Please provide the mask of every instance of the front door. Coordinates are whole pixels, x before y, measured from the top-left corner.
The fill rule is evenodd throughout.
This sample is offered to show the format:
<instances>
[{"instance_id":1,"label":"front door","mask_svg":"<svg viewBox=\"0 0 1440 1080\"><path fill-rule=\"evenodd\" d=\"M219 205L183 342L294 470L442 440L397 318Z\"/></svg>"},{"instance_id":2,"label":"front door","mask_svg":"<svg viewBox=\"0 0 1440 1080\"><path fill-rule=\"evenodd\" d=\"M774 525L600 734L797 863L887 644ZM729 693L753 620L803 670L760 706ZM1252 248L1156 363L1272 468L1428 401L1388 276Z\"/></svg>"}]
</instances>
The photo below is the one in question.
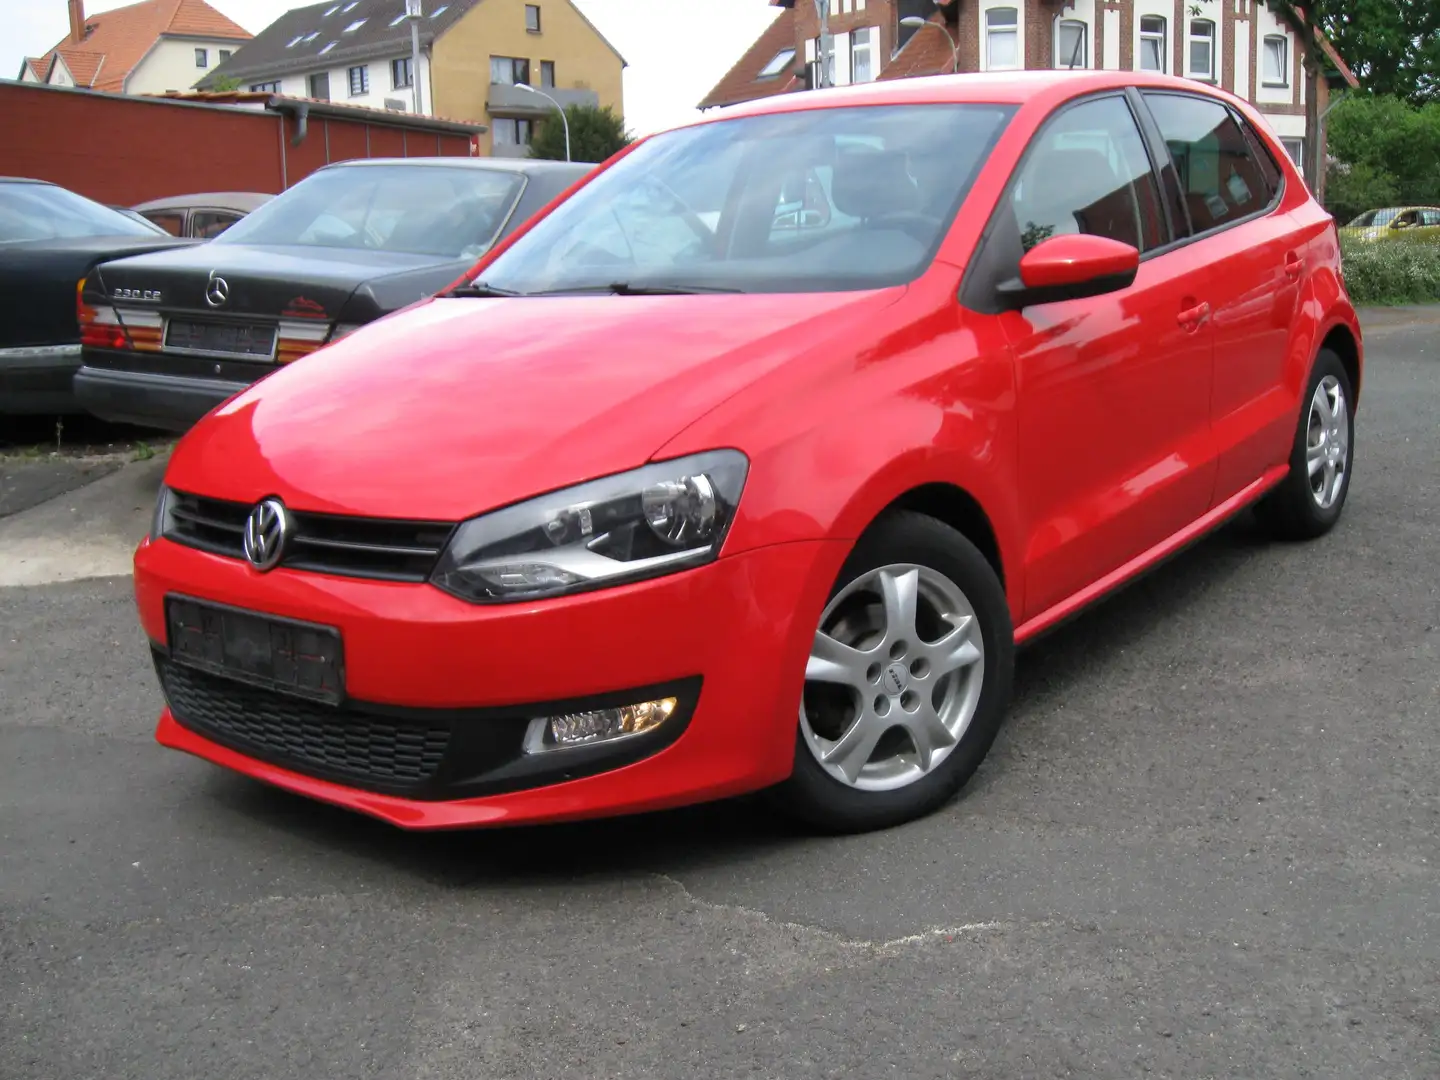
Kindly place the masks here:
<instances>
[{"instance_id":1,"label":"front door","mask_svg":"<svg viewBox=\"0 0 1440 1080\"><path fill-rule=\"evenodd\" d=\"M1001 318L1015 356L1020 458L1018 481L1027 526L1025 612L1031 619L1097 582L1205 514L1215 478L1209 409L1214 355L1207 304L1212 282L1211 270L1187 248L1159 251L1172 239L1154 170L1129 103L1119 94L1083 100L1064 109L1042 129L1008 197L1025 248L1062 233L1088 232L1131 244L1143 252L1139 273L1130 288L1099 297L1034 306Z\"/></svg>"}]
</instances>

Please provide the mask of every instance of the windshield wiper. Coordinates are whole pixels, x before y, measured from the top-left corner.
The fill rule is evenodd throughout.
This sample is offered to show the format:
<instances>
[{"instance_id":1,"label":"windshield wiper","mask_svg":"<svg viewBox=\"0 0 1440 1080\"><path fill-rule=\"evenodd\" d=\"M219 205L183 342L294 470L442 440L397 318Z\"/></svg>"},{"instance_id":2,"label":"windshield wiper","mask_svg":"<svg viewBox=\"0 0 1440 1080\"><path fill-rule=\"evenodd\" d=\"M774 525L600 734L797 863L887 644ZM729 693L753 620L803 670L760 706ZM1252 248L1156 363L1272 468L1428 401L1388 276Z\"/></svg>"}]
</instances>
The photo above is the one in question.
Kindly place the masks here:
<instances>
[{"instance_id":1,"label":"windshield wiper","mask_svg":"<svg viewBox=\"0 0 1440 1080\"><path fill-rule=\"evenodd\" d=\"M601 292L616 295L645 296L713 294L737 294L745 291L737 288L684 284L634 284L627 282L616 282L611 284L576 285L526 294L533 296L575 295Z\"/></svg>"},{"instance_id":2,"label":"windshield wiper","mask_svg":"<svg viewBox=\"0 0 1440 1080\"><path fill-rule=\"evenodd\" d=\"M744 290L734 288L679 284L660 284L650 285L616 282L605 287L614 295L689 295L709 293L739 293Z\"/></svg>"},{"instance_id":3,"label":"windshield wiper","mask_svg":"<svg viewBox=\"0 0 1440 1080\"><path fill-rule=\"evenodd\" d=\"M450 297L471 298L517 297L523 294L510 290L501 289L478 282L458 286L442 295Z\"/></svg>"}]
</instances>

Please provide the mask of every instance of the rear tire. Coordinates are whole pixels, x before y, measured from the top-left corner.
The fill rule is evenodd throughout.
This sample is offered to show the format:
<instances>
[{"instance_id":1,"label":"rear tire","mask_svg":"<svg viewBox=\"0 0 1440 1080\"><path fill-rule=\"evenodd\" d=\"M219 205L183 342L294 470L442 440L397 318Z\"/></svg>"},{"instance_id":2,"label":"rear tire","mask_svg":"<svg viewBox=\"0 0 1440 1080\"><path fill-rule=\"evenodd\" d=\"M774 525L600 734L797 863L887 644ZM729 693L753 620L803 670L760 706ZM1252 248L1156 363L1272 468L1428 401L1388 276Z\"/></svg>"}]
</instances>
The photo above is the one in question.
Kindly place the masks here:
<instances>
[{"instance_id":1,"label":"rear tire","mask_svg":"<svg viewBox=\"0 0 1440 1080\"><path fill-rule=\"evenodd\" d=\"M785 811L828 833L854 833L890 827L929 814L950 800L974 773L992 745L1008 704L1013 673L1013 630L1004 591L996 574L981 552L959 532L928 516L906 511L884 516L861 538L838 576L813 644L797 725L793 775L771 793Z\"/></svg>"},{"instance_id":2,"label":"rear tire","mask_svg":"<svg viewBox=\"0 0 1440 1080\"><path fill-rule=\"evenodd\" d=\"M1354 423L1353 390L1348 373L1337 354L1324 348L1318 354L1303 396L1290 459L1290 472L1283 481L1256 506L1256 517L1277 539L1294 541L1315 539L1330 531L1340 518L1348 491L1353 465Z\"/></svg>"}]
</instances>

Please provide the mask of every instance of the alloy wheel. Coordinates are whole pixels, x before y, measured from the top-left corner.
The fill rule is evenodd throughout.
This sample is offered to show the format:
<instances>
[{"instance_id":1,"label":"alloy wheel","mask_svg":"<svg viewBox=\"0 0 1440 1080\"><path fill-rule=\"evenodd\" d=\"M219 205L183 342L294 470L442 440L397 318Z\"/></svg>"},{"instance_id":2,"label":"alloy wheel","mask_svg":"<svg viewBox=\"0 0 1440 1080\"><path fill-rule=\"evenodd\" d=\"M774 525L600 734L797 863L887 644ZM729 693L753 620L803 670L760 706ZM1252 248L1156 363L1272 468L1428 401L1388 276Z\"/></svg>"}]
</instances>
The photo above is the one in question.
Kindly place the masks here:
<instances>
[{"instance_id":1,"label":"alloy wheel","mask_svg":"<svg viewBox=\"0 0 1440 1080\"><path fill-rule=\"evenodd\" d=\"M884 791L903 787L931 773L955 749L976 713L984 675L984 643L974 609L958 585L931 567L896 563L872 570L849 583L826 607L812 645L800 710L800 726L805 743L821 766L838 782L859 790Z\"/></svg>"},{"instance_id":2,"label":"alloy wheel","mask_svg":"<svg viewBox=\"0 0 1440 1080\"><path fill-rule=\"evenodd\" d=\"M1327 510L1334 504L1343 488L1349 461L1349 429L1348 408L1343 387L1335 375L1326 375L1317 385L1311 400L1307 426L1306 463L1311 493L1320 509Z\"/></svg>"}]
</instances>

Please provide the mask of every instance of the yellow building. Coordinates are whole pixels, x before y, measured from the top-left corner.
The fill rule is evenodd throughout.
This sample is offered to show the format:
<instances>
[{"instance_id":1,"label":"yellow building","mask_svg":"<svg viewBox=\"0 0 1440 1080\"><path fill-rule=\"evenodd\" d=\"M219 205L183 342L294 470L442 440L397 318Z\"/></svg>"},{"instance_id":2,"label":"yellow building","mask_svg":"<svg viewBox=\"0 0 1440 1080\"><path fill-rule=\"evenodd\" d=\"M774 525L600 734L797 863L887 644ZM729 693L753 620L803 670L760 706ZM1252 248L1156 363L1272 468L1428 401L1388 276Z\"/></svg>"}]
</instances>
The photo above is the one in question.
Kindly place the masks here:
<instances>
[{"instance_id":1,"label":"yellow building","mask_svg":"<svg viewBox=\"0 0 1440 1080\"><path fill-rule=\"evenodd\" d=\"M563 105L607 105L623 116L623 58L571 0L349 0L326 0L287 12L197 84L201 90L236 83L240 89L314 98L483 123L489 129L480 138L480 154L525 157L533 130L556 109L546 97L521 88L531 86ZM418 36L419 61L416 65L411 34Z\"/></svg>"}]
</instances>

